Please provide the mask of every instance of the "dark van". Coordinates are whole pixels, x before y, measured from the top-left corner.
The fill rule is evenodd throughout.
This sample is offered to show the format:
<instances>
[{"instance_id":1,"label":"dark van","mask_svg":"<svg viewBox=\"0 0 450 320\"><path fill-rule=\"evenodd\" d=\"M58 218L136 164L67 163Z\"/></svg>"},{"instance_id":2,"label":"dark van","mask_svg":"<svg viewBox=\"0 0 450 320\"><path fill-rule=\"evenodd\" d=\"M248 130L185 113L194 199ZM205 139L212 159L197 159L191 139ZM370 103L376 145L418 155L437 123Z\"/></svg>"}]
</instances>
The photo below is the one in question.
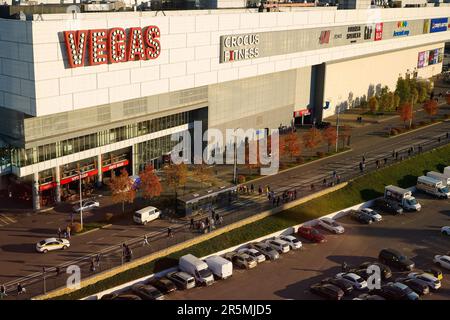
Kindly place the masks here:
<instances>
[{"instance_id":1,"label":"dark van","mask_svg":"<svg viewBox=\"0 0 450 320\"><path fill-rule=\"evenodd\" d=\"M389 266L397 268L397 269L409 271L413 269L415 265L414 266L414 262L398 251L393 249L385 249L381 250L378 257L381 262Z\"/></svg>"}]
</instances>

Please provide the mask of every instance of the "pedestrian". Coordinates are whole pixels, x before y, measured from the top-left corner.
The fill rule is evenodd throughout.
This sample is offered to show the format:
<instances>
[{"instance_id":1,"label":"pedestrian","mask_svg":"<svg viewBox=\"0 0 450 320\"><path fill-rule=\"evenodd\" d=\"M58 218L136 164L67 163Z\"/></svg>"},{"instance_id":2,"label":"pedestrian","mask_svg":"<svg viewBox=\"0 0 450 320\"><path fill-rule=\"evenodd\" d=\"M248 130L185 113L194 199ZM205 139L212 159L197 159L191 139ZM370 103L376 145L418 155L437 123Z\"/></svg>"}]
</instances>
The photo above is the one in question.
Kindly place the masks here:
<instances>
[{"instance_id":1,"label":"pedestrian","mask_svg":"<svg viewBox=\"0 0 450 320\"><path fill-rule=\"evenodd\" d=\"M194 220L192 217L190 220L190 229L194 229Z\"/></svg>"},{"instance_id":2,"label":"pedestrian","mask_svg":"<svg viewBox=\"0 0 450 320\"><path fill-rule=\"evenodd\" d=\"M326 178L324 178L323 181L323 186L325 186L327 181L326 182Z\"/></svg>"},{"instance_id":3,"label":"pedestrian","mask_svg":"<svg viewBox=\"0 0 450 320\"><path fill-rule=\"evenodd\" d=\"M7 297L6 289L4 285L1 285L0 288L0 299L4 299L2 298Z\"/></svg>"},{"instance_id":4,"label":"pedestrian","mask_svg":"<svg viewBox=\"0 0 450 320\"><path fill-rule=\"evenodd\" d=\"M386 165L388 160L385 156L384 161L384 165Z\"/></svg>"},{"instance_id":5,"label":"pedestrian","mask_svg":"<svg viewBox=\"0 0 450 320\"><path fill-rule=\"evenodd\" d=\"M59 266L55 267L56 278L57 277L60 275L60 271L61 271Z\"/></svg>"},{"instance_id":6,"label":"pedestrian","mask_svg":"<svg viewBox=\"0 0 450 320\"><path fill-rule=\"evenodd\" d=\"M262 188L263 187L259 186L258 191L258 192L261 197L262 192Z\"/></svg>"},{"instance_id":7,"label":"pedestrian","mask_svg":"<svg viewBox=\"0 0 450 320\"><path fill-rule=\"evenodd\" d=\"M272 206L275 207L276 205L276 200L274 197L272 200Z\"/></svg>"},{"instance_id":8,"label":"pedestrian","mask_svg":"<svg viewBox=\"0 0 450 320\"><path fill-rule=\"evenodd\" d=\"M335 169L332 174L333 179L337 179L336 178L337 173Z\"/></svg>"},{"instance_id":9,"label":"pedestrian","mask_svg":"<svg viewBox=\"0 0 450 320\"><path fill-rule=\"evenodd\" d=\"M219 224L221 224L223 223L223 217L219 215L219 220L218 218Z\"/></svg>"},{"instance_id":10,"label":"pedestrian","mask_svg":"<svg viewBox=\"0 0 450 320\"><path fill-rule=\"evenodd\" d=\"M376 168L379 169L379 161L377 158L376 163Z\"/></svg>"},{"instance_id":11,"label":"pedestrian","mask_svg":"<svg viewBox=\"0 0 450 320\"><path fill-rule=\"evenodd\" d=\"M392 158L394 158L396 153L394 149L392 153Z\"/></svg>"},{"instance_id":12,"label":"pedestrian","mask_svg":"<svg viewBox=\"0 0 450 320\"><path fill-rule=\"evenodd\" d=\"M311 191L313 191L315 187L314 184L311 184L310 187Z\"/></svg>"},{"instance_id":13,"label":"pedestrian","mask_svg":"<svg viewBox=\"0 0 450 320\"><path fill-rule=\"evenodd\" d=\"M398 160L399 153L397 152L395 152L395 159Z\"/></svg>"},{"instance_id":14,"label":"pedestrian","mask_svg":"<svg viewBox=\"0 0 450 320\"><path fill-rule=\"evenodd\" d=\"M339 184L341 180L341 178L339 174L337 177L337 184Z\"/></svg>"},{"instance_id":15,"label":"pedestrian","mask_svg":"<svg viewBox=\"0 0 450 320\"><path fill-rule=\"evenodd\" d=\"M17 294L19 295L25 293L26 293L26 288L21 285L21 283L18 283L17 288Z\"/></svg>"},{"instance_id":16,"label":"pedestrian","mask_svg":"<svg viewBox=\"0 0 450 320\"><path fill-rule=\"evenodd\" d=\"M96 271L95 262L94 264L94 259L93 257L91 261L90 270L91 272L95 272Z\"/></svg>"},{"instance_id":17,"label":"pedestrian","mask_svg":"<svg viewBox=\"0 0 450 320\"><path fill-rule=\"evenodd\" d=\"M59 240L60 238L61 240L61 237L62 231L60 227L59 227L57 232Z\"/></svg>"},{"instance_id":18,"label":"pedestrian","mask_svg":"<svg viewBox=\"0 0 450 320\"><path fill-rule=\"evenodd\" d=\"M173 235L171 227L169 227L168 230L168 237L173 237Z\"/></svg>"},{"instance_id":19,"label":"pedestrian","mask_svg":"<svg viewBox=\"0 0 450 320\"><path fill-rule=\"evenodd\" d=\"M220 216L217 212L217 214L215 214L214 219L217 221L219 221Z\"/></svg>"},{"instance_id":20,"label":"pedestrian","mask_svg":"<svg viewBox=\"0 0 450 320\"><path fill-rule=\"evenodd\" d=\"M97 254L95 260L97 268L98 267L100 266L100 254Z\"/></svg>"},{"instance_id":21,"label":"pedestrian","mask_svg":"<svg viewBox=\"0 0 450 320\"><path fill-rule=\"evenodd\" d=\"M297 190L294 190L294 199L298 198L297 197Z\"/></svg>"},{"instance_id":22,"label":"pedestrian","mask_svg":"<svg viewBox=\"0 0 450 320\"><path fill-rule=\"evenodd\" d=\"M342 263L341 270L342 268L342 272L347 272L348 266L346 262L345 261Z\"/></svg>"},{"instance_id":23,"label":"pedestrian","mask_svg":"<svg viewBox=\"0 0 450 320\"><path fill-rule=\"evenodd\" d=\"M363 164L361 161L359 164L359 168L361 173L363 172Z\"/></svg>"},{"instance_id":24,"label":"pedestrian","mask_svg":"<svg viewBox=\"0 0 450 320\"><path fill-rule=\"evenodd\" d=\"M71 227L69 225L66 227L67 237L68 238L70 239L71 235Z\"/></svg>"},{"instance_id":25,"label":"pedestrian","mask_svg":"<svg viewBox=\"0 0 450 320\"><path fill-rule=\"evenodd\" d=\"M408 152L408 157L410 157L411 153L411 149L408 149L407 154Z\"/></svg>"},{"instance_id":26,"label":"pedestrian","mask_svg":"<svg viewBox=\"0 0 450 320\"><path fill-rule=\"evenodd\" d=\"M254 186L252 182L250 189L251 189L251 192L253 195L254 191Z\"/></svg>"},{"instance_id":27,"label":"pedestrian","mask_svg":"<svg viewBox=\"0 0 450 320\"><path fill-rule=\"evenodd\" d=\"M277 200L277 206L281 205L280 204L280 198L278 195Z\"/></svg>"},{"instance_id":28,"label":"pedestrian","mask_svg":"<svg viewBox=\"0 0 450 320\"><path fill-rule=\"evenodd\" d=\"M364 154L362 157L362 162L365 163L366 159Z\"/></svg>"}]
</instances>

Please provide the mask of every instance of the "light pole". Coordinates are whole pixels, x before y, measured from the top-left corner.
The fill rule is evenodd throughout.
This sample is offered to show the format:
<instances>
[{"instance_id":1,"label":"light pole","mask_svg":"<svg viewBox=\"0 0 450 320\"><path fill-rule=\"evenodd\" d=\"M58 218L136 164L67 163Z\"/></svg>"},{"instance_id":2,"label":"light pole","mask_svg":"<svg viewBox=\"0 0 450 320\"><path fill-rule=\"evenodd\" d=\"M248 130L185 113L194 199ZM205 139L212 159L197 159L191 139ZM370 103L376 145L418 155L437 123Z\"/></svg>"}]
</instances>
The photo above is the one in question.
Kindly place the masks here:
<instances>
[{"instance_id":1,"label":"light pole","mask_svg":"<svg viewBox=\"0 0 450 320\"><path fill-rule=\"evenodd\" d=\"M236 141L235 141L233 146L234 150L233 157L234 164L233 173L233 177L234 183L236 186L237 182L237 176L236 178L237 172L237 158L236 145Z\"/></svg>"},{"instance_id":2,"label":"light pole","mask_svg":"<svg viewBox=\"0 0 450 320\"><path fill-rule=\"evenodd\" d=\"M81 231L83 228L83 214L82 197L82 171L80 170L78 171L79 177L79 193L80 201L79 205L80 207L80 221Z\"/></svg>"},{"instance_id":3,"label":"light pole","mask_svg":"<svg viewBox=\"0 0 450 320\"><path fill-rule=\"evenodd\" d=\"M339 117L340 109L341 108L337 107L337 112L336 129L336 148L335 150L337 154L338 151L339 135Z\"/></svg>"}]
</instances>

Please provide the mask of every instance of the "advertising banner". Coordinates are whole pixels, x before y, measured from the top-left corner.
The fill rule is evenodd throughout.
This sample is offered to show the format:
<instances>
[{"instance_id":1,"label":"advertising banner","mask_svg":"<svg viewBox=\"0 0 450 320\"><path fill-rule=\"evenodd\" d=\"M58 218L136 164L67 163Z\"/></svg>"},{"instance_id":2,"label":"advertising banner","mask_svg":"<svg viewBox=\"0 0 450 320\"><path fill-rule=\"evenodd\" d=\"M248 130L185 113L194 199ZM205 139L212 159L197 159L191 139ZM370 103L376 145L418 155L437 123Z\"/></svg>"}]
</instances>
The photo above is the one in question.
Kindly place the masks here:
<instances>
[{"instance_id":1,"label":"advertising banner","mask_svg":"<svg viewBox=\"0 0 450 320\"><path fill-rule=\"evenodd\" d=\"M418 68L423 68L424 66L425 60L424 62L425 58L425 52L419 52L418 57Z\"/></svg>"},{"instance_id":2,"label":"advertising banner","mask_svg":"<svg viewBox=\"0 0 450 320\"><path fill-rule=\"evenodd\" d=\"M448 27L448 18L438 18L434 19L431 19L430 24L430 33L433 33L447 31Z\"/></svg>"}]
</instances>

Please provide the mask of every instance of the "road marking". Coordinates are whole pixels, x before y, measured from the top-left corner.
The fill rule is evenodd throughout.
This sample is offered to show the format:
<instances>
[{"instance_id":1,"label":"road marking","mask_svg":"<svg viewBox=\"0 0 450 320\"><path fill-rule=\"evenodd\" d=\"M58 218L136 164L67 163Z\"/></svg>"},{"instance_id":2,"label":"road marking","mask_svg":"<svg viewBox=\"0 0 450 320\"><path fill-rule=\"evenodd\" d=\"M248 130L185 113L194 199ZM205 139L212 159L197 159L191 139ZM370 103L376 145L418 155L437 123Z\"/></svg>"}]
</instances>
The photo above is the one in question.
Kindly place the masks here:
<instances>
[{"instance_id":1,"label":"road marking","mask_svg":"<svg viewBox=\"0 0 450 320\"><path fill-rule=\"evenodd\" d=\"M11 218L5 215L1 214L0 215L1 217L5 219L11 221L9 222L14 223L18 221L16 220Z\"/></svg>"},{"instance_id":2,"label":"road marking","mask_svg":"<svg viewBox=\"0 0 450 320\"><path fill-rule=\"evenodd\" d=\"M0 216L0 221L6 225L8 224L8 220L7 222L6 220L1 217L3 216Z\"/></svg>"},{"instance_id":3,"label":"road marking","mask_svg":"<svg viewBox=\"0 0 450 320\"><path fill-rule=\"evenodd\" d=\"M99 238L96 240L103 240L105 238L103 237Z\"/></svg>"}]
</instances>

